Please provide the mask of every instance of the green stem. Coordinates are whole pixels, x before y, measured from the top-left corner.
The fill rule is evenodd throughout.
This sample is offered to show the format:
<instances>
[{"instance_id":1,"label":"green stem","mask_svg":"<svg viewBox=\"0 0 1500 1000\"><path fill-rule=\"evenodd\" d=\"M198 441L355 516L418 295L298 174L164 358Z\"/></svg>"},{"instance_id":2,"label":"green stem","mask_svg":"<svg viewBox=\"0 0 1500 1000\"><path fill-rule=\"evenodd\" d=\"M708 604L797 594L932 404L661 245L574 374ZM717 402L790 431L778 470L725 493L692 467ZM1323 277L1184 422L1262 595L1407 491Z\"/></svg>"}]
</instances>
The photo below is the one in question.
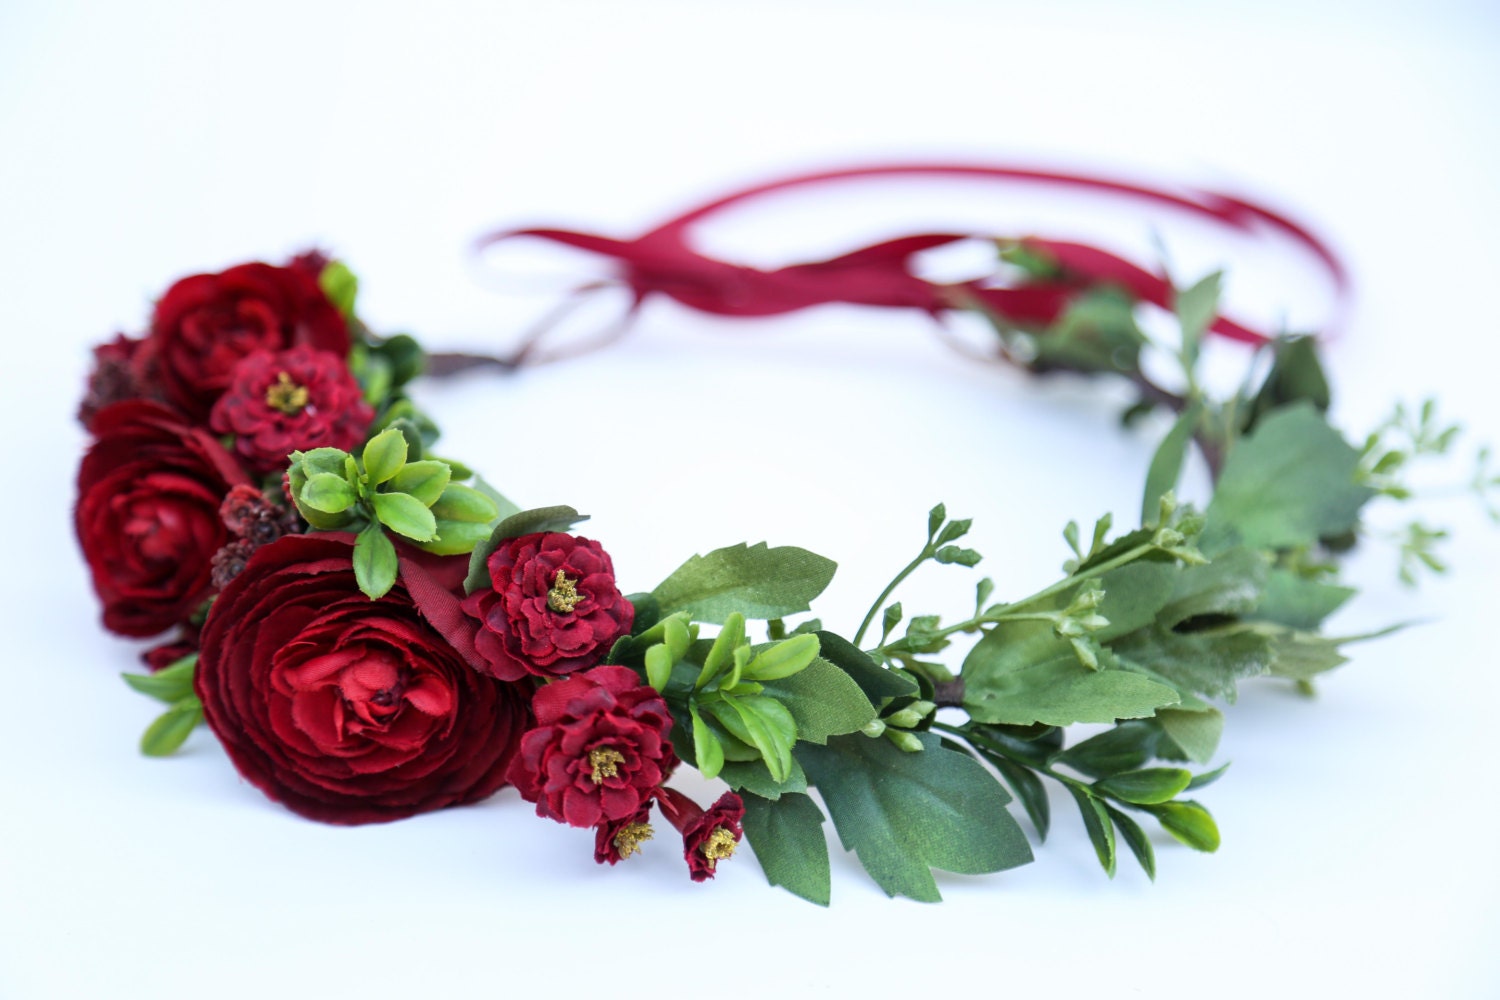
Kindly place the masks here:
<instances>
[{"instance_id":1,"label":"green stem","mask_svg":"<svg viewBox=\"0 0 1500 1000\"><path fill-rule=\"evenodd\" d=\"M899 573L886 587L872 605L863 620L853 639L853 645L858 646L875 616L895 590L912 572L935 553L930 541L918 556Z\"/></svg>"}]
</instances>

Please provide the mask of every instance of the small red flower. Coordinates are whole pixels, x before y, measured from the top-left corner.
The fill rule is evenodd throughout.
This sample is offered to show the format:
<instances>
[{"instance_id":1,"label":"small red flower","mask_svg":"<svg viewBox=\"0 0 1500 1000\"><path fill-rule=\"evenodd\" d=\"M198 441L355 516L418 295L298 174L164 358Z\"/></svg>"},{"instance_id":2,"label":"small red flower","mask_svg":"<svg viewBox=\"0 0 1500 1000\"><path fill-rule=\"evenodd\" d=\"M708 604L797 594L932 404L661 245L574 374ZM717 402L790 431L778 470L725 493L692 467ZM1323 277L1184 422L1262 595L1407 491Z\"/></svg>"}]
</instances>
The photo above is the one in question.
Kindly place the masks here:
<instances>
[{"instance_id":1,"label":"small red flower","mask_svg":"<svg viewBox=\"0 0 1500 1000\"><path fill-rule=\"evenodd\" d=\"M628 821L646 807L675 760L668 737L673 723L666 703L656 691L642 684L631 669L614 665L599 667L566 680L547 684L537 691L531 704L537 725L522 736L519 752L506 775L527 801L535 803L537 815L578 827L593 827L603 823Z\"/></svg>"},{"instance_id":2,"label":"small red flower","mask_svg":"<svg viewBox=\"0 0 1500 1000\"><path fill-rule=\"evenodd\" d=\"M545 677L562 676L593 667L605 657L615 641L629 633L635 609L617 588L610 556L595 541L562 533L536 533L502 541L488 559L492 589L476 591L464 601L464 611L481 622L475 646L490 666L492 675L502 680L517 680L530 675Z\"/></svg>"},{"instance_id":3,"label":"small red flower","mask_svg":"<svg viewBox=\"0 0 1500 1000\"><path fill-rule=\"evenodd\" d=\"M114 403L150 396L147 381L138 358L143 341L119 333L114 340L99 345L94 348L94 366L88 378L85 395L78 412L78 418L85 428L91 430L98 413Z\"/></svg>"},{"instance_id":4,"label":"small red flower","mask_svg":"<svg viewBox=\"0 0 1500 1000\"><path fill-rule=\"evenodd\" d=\"M684 854L693 881L700 882L715 877L717 862L731 857L743 836L742 822L744 814L743 800L732 792L725 792L708 810L704 810L692 800L674 789L662 788L658 802L663 814L684 837Z\"/></svg>"},{"instance_id":5,"label":"small red flower","mask_svg":"<svg viewBox=\"0 0 1500 1000\"><path fill-rule=\"evenodd\" d=\"M344 320L305 268L278 267L256 262L237 266L217 274L199 274L179 280L158 300L148 337L136 362L152 366L163 397L195 422L206 418L218 397L228 388L238 361L257 351L280 351L300 344L342 356L349 351L349 334Z\"/></svg>"},{"instance_id":6,"label":"small red flower","mask_svg":"<svg viewBox=\"0 0 1500 1000\"><path fill-rule=\"evenodd\" d=\"M634 814L622 820L607 821L596 826L595 859L597 863L613 865L639 851L643 842L652 839L654 831L649 822L651 802L649 798Z\"/></svg>"},{"instance_id":7,"label":"small red flower","mask_svg":"<svg viewBox=\"0 0 1500 1000\"><path fill-rule=\"evenodd\" d=\"M245 357L235 367L229 389L215 402L210 419L212 429L218 433L236 435L235 451L260 474L284 467L292 451L328 447L349 451L361 444L374 415L342 356L305 347L296 347L280 352L258 351Z\"/></svg>"}]
</instances>

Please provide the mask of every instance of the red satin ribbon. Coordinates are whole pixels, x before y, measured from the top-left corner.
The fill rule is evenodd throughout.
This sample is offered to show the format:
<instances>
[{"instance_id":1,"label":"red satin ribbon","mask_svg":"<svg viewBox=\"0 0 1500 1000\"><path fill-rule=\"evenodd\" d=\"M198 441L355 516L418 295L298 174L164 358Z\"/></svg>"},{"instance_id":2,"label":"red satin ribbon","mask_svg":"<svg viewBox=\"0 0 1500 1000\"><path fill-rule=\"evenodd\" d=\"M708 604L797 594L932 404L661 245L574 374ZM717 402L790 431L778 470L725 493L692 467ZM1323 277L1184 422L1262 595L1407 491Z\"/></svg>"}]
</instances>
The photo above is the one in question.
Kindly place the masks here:
<instances>
[{"instance_id":1,"label":"red satin ribbon","mask_svg":"<svg viewBox=\"0 0 1500 1000\"><path fill-rule=\"evenodd\" d=\"M688 228L732 206L789 189L877 177L924 176L1030 183L1095 191L1161 205L1214 222L1238 233L1252 233L1258 226L1278 231L1310 252L1325 268L1334 292L1334 311L1322 334L1331 335L1341 323L1349 295L1349 272L1339 257L1304 225L1261 205L1221 193L1186 188L1174 191L1097 176L999 166L914 163L864 166L791 176L736 191L676 216L630 241L556 228L529 228L492 233L479 241L480 250L506 239L529 237L545 239L613 259L634 300L627 318L651 295L663 295L703 312L726 316L755 317L777 315L828 303L919 309L935 316L973 300L1018 325L1046 326L1057 320L1079 292L1101 283L1121 286L1138 299L1170 310L1174 291L1166 277L1113 253L1085 244L1028 237L1016 242L1058 264L1060 274L1003 288L983 281L939 285L916 276L911 259L919 252L976 237L972 234L918 234L881 242L829 259L766 270L721 260L698 252L689 244ZM1229 339L1253 345L1267 343L1269 335L1219 315L1210 330ZM526 362L535 338L512 361ZM596 282L579 291L602 287Z\"/></svg>"}]
</instances>

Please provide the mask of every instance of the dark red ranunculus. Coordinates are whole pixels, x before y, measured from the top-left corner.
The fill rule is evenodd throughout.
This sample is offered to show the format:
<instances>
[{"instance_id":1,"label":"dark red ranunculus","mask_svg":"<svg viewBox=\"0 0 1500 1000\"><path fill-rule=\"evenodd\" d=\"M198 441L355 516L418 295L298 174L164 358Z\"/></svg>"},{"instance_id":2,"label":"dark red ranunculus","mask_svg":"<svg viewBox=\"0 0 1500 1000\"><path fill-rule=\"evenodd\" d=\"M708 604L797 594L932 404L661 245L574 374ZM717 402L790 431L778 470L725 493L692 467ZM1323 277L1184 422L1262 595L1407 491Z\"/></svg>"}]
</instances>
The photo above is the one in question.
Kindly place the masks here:
<instances>
[{"instance_id":1,"label":"dark red ranunculus","mask_svg":"<svg viewBox=\"0 0 1500 1000\"><path fill-rule=\"evenodd\" d=\"M257 351L238 361L228 388L213 406L209 424L216 433L236 435L234 450L257 472L268 473L286 466L291 451L330 447L350 452L363 442L374 415L343 356L306 347L294 347L283 352Z\"/></svg>"},{"instance_id":2,"label":"dark red ranunculus","mask_svg":"<svg viewBox=\"0 0 1500 1000\"><path fill-rule=\"evenodd\" d=\"M582 828L630 819L649 802L675 760L668 738L673 723L664 699L627 667L601 666L568 679L547 684L536 692L531 703L537 724L521 738L520 751L510 768L509 779L527 801L535 803L537 815Z\"/></svg>"},{"instance_id":3,"label":"dark red ranunculus","mask_svg":"<svg viewBox=\"0 0 1500 1000\"><path fill-rule=\"evenodd\" d=\"M205 624L195 683L208 722L242 775L268 796L307 818L339 824L378 822L486 798L502 786L520 735L529 722L526 689L484 676L472 667L471 623L459 610L456 592L466 568L463 557L443 559L401 550L398 584L384 597L374 602L359 591L352 567L352 535L289 535L256 550L241 573L219 594Z\"/></svg>"},{"instance_id":4,"label":"dark red ranunculus","mask_svg":"<svg viewBox=\"0 0 1500 1000\"><path fill-rule=\"evenodd\" d=\"M128 636L152 636L188 619L211 593L211 559L230 537L219 516L220 504L233 485L249 481L246 473L210 433L184 424L179 416L159 404L138 400L113 404L96 414L92 426L98 437L79 467L75 528L103 608L103 623L108 630Z\"/></svg>"},{"instance_id":5,"label":"dark red ranunculus","mask_svg":"<svg viewBox=\"0 0 1500 1000\"><path fill-rule=\"evenodd\" d=\"M487 560L493 586L474 592L464 603L464 610L481 622L475 645L495 677L511 681L530 675L545 677L563 676L595 666L606 656L614 642L629 633L635 609L617 588L610 556L593 540L562 533L536 533L502 541Z\"/></svg>"},{"instance_id":6,"label":"dark red ranunculus","mask_svg":"<svg viewBox=\"0 0 1500 1000\"><path fill-rule=\"evenodd\" d=\"M93 351L94 364L87 381L85 395L78 412L78 418L85 428L92 430L93 423L99 412L113 403L152 396L147 377L138 358L143 341L118 333L115 339L96 346Z\"/></svg>"},{"instance_id":7,"label":"dark red ranunculus","mask_svg":"<svg viewBox=\"0 0 1500 1000\"><path fill-rule=\"evenodd\" d=\"M634 814L621 820L606 821L596 826L595 863L613 865L640 851L642 842L652 839L654 832L649 822L652 799L648 798Z\"/></svg>"},{"instance_id":8,"label":"dark red ranunculus","mask_svg":"<svg viewBox=\"0 0 1500 1000\"><path fill-rule=\"evenodd\" d=\"M236 365L243 358L259 350L276 352L299 344L345 356L350 344L346 322L305 269L246 263L217 274L194 275L176 282L158 301L141 359L152 366L164 398L196 422L206 420L215 401L228 387Z\"/></svg>"},{"instance_id":9,"label":"dark red ranunculus","mask_svg":"<svg viewBox=\"0 0 1500 1000\"><path fill-rule=\"evenodd\" d=\"M692 800L674 789L661 789L659 802L662 813L684 837L684 855L693 882L702 882L715 876L717 862L731 857L743 836L742 822L744 815L743 801L736 793L726 791L709 809L704 810Z\"/></svg>"}]
</instances>

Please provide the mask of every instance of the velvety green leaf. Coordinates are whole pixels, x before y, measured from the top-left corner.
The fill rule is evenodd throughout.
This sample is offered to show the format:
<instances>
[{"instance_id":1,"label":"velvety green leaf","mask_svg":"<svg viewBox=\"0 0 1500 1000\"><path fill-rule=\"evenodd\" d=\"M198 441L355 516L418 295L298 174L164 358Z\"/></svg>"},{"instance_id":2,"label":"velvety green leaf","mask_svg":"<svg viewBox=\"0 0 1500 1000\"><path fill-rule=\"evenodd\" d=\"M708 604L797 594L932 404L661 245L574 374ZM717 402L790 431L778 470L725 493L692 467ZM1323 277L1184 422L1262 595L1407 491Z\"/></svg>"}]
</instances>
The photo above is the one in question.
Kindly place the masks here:
<instances>
[{"instance_id":1,"label":"velvety green leaf","mask_svg":"<svg viewBox=\"0 0 1500 1000\"><path fill-rule=\"evenodd\" d=\"M1072 784L1064 785L1072 795L1079 809L1088 836L1096 852L1097 858L1109 877L1113 878L1116 870L1116 852L1115 833L1112 820L1104 803L1085 789Z\"/></svg>"},{"instance_id":2,"label":"velvety green leaf","mask_svg":"<svg viewBox=\"0 0 1500 1000\"><path fill-rule=\"evenodd\" d=\"M798 744L797 757L823 797L845 850L855 850L866 870L888 895L902 895L925 902L941 899L930 868L968 874L995 872L1030 862L1033 856L1023 832L1005 807L1010 798L995 778L980 764L966 755L943 749L936 734L913 733L925 751L906 754L887 741L856 734L831 738L826 746Z\"/></svg>"},{"instance_id":3,"label":"velvety green leaf","mask_svg":"<svg viewBox=\"0 0 1500 1000\"><path fill-rule=\"evenodd\" d=\"M308 478L299 495L302 504L326 514L337 514L348 510L357 500L355 489L342 476L329 473L316 473Z\"/></svg>"},{"instance_id":4,"label":"velvety green leaf","mask_svg":"<svg viewBox=\"0 0 1500 1000\"><path fill-rule=\"evenodd\" d=\"M1360 456L1324 419L1310 403L1300 403L1269 413L1249 436L1241 438L1228 455L1209 507L1202 548L1210 554L1239 544L1255 548L1275 548L1314 544L1319 538L1347 533L1356 526L1359 510L1374 492L1354 482Z\"/></svg>"},{"instance_id":5,"label":"velvety green leaf","mask_svg":"<svg viewBox=\"0 0 1500 1000\"><path fill-rule=\"evenodd\" d=\"M353 566L358 584L362 592L372 599L383 597L395 583L399 564L393 544L379 524L371 523L361 530L356 539L353 555Z\"/></svg>"},{"instance_id":6,"label":"velvety green leaf","mask_svg":"<svg viewBox=\"0 0 1500 1000\"><path fill-rule=\"evenodd\" d=\"M804 770L794 757L791 761L789 776L784 780L779 782L772 777L763 759L758 758L746 761L727 761L717 776L736 792L748 792L766 799L776 799L785 794L800 793L807 791L808 785Z\"/></svg>"},{"instance_id":7,"label":"velvety green leaf","mask_svg":"<svg viewBox=\"0 0 1500 1000\"><path fill-rule=\"evenodd\" d=\"M1106 811L1115 826L1120 838L1124 840L1149 878L1154 882L1156 871L1154 849L1148 837L1139 825L1126 813L1106 804Z\"/></svg>"},{"instance_id":8,"label":"velvety green leaf","mask_svg":"<svg viewBox=\"0 0 1500 1000\"><path fill-rule=\"evenodd\" d=\"M436 534L436 521L431 510L414 497L399 493L377 493L373 498L375 513L382 524L401 535L419 541L430 541Z\"/></svg>"},{"instance_id":9,"label":"velvety green leaf","mask_svg":"<svg viewBox=\"0 0 1500 1000\"><path fill-rule=\"evenodd\" d=\"M1208 564L1182 568L1176 576L1171 599L1158 611L1157 622L1163 628L1171 629L1194 617L1210 615L1238 616L1253 610L1260 601L1269 571L1269 561L1264 553L1244 548L1235 548L1216 554Z\"/></svg>"},{"instance_id":10,"label":"velvety green leaf","mask_svg":"<svg viewBox=\"0 0 1500 1000\"><path fill-rule=\"evenodd\" d=\"M1316 630L1323 621L1356 593L1356 589L1307 579L1285 569L1272 569L1268 575L1261 601L1253 611L1252 618L1274 622L1294 628Z\"/></svg>"},{"instance_id":11,"label":"velvety green leaf","mask_svg":"<svg viewBox=\"0 0 1500 1000\"><path fill-rule=\"evenodd\" d=\"M1095 790L1127 802L1138 804L1155 804L1169 801L1188 787L1194 776L1184 769L1156 767L1118 773L1102 779L1095 784Z\"/></svg>"},{"instance_id":12,"label":"velvety green leaf","mask_svg":"<svg viewBox=\"0 0 1500 1000\"><path fill-rule=\"evenodd\" d=\"M192 654L177 661L162 670L152 674L142 674L122 673L122 677L129 686L138 692L170 705L194 694L194 675L198 654Z\"/></svg>"},{"instance_id":13,"label":"velvety green leaf","mask_svg":"<svg viewBox=\"0 0 1500 1000\"><path fill-rule=\"evenodd\" d=\"M819 643L816 635L804 635L778 642L756 652L743 670L743 677L750 680L769 681L787 678L803 670L817 658Z\"/></svg>"},{"instance_id":14,"label":"velvety green leaf","mask_svg":"<svg viewBox=\"0 0 1500 1000\"><path fill-rule=\"evenodd\" d=\"M1143 496L1141 520L1142 524L1151 523L1157 516L1162 495L1176 489L1193 432L1201 416L1201 407L1194 405L1185 409L1164 438L1154 454L1149 467Z\"/></svg>"},{"instance_id":15,"label":"velvety green leaf","mask_svg":"<svg viewBox=\"0 0 1500 1000\"><path fill-rule=\"evenodd\" d=\"M1270 668L1273 656L1269 639L1251 626L1232 624L1188 633L1157 629L1141 630L1115 643L1111 648L1126 659L1140 664L1183 690L1214 698L1234 699L1237 680L1266 673Z\"/></svg>"},{"instance_id":16,"label":"velvety green leaf","mask_svg":"<svg viewBox=\"0 0 1500 1000\"><path fill-rule=\"evenodd\" d=\"M1199 804L1189 799L1149 807L1149 811L1156 817L1164 829L1179 841L1196 850L1211 853L1217 850L1220 845L1220 834L1211 814Z\"/></svg>"},{"instance_id":17,"label":"velvety green leaf","mask_svg":"<svg viewBox=\"0 0 1500 1000\"><path fill-rule=\"evenodd\" d=\"M582 515L570 506L560 505L530 509L506 516L496 526L487 540L473 549L468 574L465 580L465 591L470 594L492 586L487 563L490 556L503 540L529 534L545 532L568 532L578 523L589 519L589 515Z\"/></svg>"},{"instance_id":18,"label":"velvety green leaf","mask_svg":"<svg viewBox=\"0 0 1500 1000\"><path fill-rule=\"evenodd\" d=\"M397 428L388 428L373 437L365 446L362 456L366 474L371 484L379 484L387 482L401 470L408 458L408 444L404 435Z\"/></svg>"},{"instance_id":19,"label":"velvety green leaf","mask_svg":"<svg viewBox=\"0 0 1500 1000\"><path fill-rule=\"evenodd\" d=\"M498 515L498 510L490 499L478 491L462 484L450 483L442 492L439 498L432 506L433 513L438 518L464 522L490 524Z\"/></svg>"},{"instance_id":20,"label":"velvety green leaf","mask_svg":"<svg viewBox=\"0 0 1500 1000\"><path fill-rule=\"evenodd\" d=\"M739 612L747 618L762 619L778 618L809 610L810 603L829 585L837 564L821 556L793 546L770 548L763 542L750 547L743 543L692 557L652 592L664 612L689 611L694 620L721 624L730 613Z\"/></svg>"},{"instance_id":21,"label":"velvety green leaf","mask_svg":"<svg viewBox=\"0 0 1500 1000\"><path fill-rule=\"evenodd\" d=\"M987 759L994 765L1022 805L1037 831L1039 840L1044 842L1050 829L1050 803L1044 786L1035 773L1027 768L997 755L987 755Z\"/></svg>"},{"instance_id":22,"label":"velvety green leaf","mask_svg":"<svg viewBox=\"0 0 1500 1000\"><path fill-rule=\"evenodd\" d=\"M1270 670L1271 675L1301 681L1310 681L1318 675L1341 665L1349 660L1339 650L1340 639L1322 636L1312 632L1293 630L1279 631L1270 638L1273 659Z\"/></svg>"},{"instance_id":23,"label":"velvety green leaf","mask_svg":"<svg viewBox=\"0 0 1500 1000\"><path fill-rule=\"evenodd\" d=\"M191 695L174 704L150 724L142 736L140 743L141 752L147 756L159 757L169 755L177 750L203 719L202 703L196 697Z\"/></svg>"},{"instance_id":24,"label":"velvety green leaf","mask_svg":"<svg viewBox=\"0 0 1500 1000\"><path fill-rule=\"evenodd\" d=\"M1157 713L1156 720L1161 729L1182 752L1187 759L1197 763L1205 763L1212 758L1216 750L1223 731L1223 715L1219 710L1210 707L1203 711L1192 711L1176 709L1165 709Z\"/></svg>"},{"instance_id":25,"label":"velvety green leaf","mask_svg":"<svg viewBox=\"0 0 1500 1000\"><path fill-rule=\"evenodd\" d=\"M1051 757L1051 762L1063 764L1090 777L1100 778L1141 767L1155 756L1157 743L1160 737L1157 728L1148 721L1127 721L1082 741Z\"/></svg>"},{"instance_id":26,"label":"velvety green leaf","mask_svg":"<svg viewBox=\"0 0 1500 1000\"><path fill-rule=\"evenodd\" d=\"M1090 670L1079 663L1071 645L1055 636L1047 622L1003 622L991 629L971 651L962 667L965 689L963 706L975 721L988 723L1068 725L1077 722L1106 722L1152 715L1158 708L1180 701L1176 690L1135 673L1119 670Z\"/></svg>"},{"instance_id":27,"label":"velvety green leaf","mask_svg":"<svg viewBox=\"0 0 1500 1000\"><path fill-rule=\"evenodd\" d=\"M858 731L876 717L877 712L854 679L822 657L815 657L806 668L792 675L764 682L764 694L783 704L794 717L798 739L817 744L824 744L830 737Z\"/></svg>"},{"instance_id":28,"label":"velvety green leaf","mask_svg":"<svg viewBox=\"0 0 1500 1000\"><path fill-rule=\"evenodd\" d=\"M745 813L743 821L744 832L770 884L782 886L796 895L825 907L830 901L830 866L826 837L823 830L824 815L806 794L786 794L773 802L751 794L744 797Z\"/></svg>"},{"instance_id":29,"label":"velvety green leaf","mask_svg":"<svg viewBox=\"0 0 1500 1000\"><path fill-rule=\"evenodd\" d=\"M412 495L426 506L432 507L443 494L450 481L452 468L446 463L432 459L406 463L391 477L389 491ZM434 510L435 516L458 520L486 520L489 518L459 518L447 513Z\"/></svg>"},{"instance_id":30,"label":"velvety green leaf","mask_svg":"<svg viewBox=\"0 0 1500 1000\"><path fill-rule=\"evenodd\" d=\"M1143 561L1128 564L1105 574L1098 579L1106 594L1096 612L1111 623L1092 635L1097 642L1105 643L1155 622L1157 614L1171 597L1177 578L1184 571L1176 563Z\"/></svg>"},{"instance_id":31,"label":"velvety green leaf","mask_svg":"<svg viewBox=\"0 0 1500 1000\"><path fill-rule=\"evenodd\" d=\"M909 675L886 668L848 641L834 633L824 630L816 633L820 644L820 656L850 676L864 693L871 704L880 709L899 698L919 695L918 683Z\"/></svg>"}]
</instances>

